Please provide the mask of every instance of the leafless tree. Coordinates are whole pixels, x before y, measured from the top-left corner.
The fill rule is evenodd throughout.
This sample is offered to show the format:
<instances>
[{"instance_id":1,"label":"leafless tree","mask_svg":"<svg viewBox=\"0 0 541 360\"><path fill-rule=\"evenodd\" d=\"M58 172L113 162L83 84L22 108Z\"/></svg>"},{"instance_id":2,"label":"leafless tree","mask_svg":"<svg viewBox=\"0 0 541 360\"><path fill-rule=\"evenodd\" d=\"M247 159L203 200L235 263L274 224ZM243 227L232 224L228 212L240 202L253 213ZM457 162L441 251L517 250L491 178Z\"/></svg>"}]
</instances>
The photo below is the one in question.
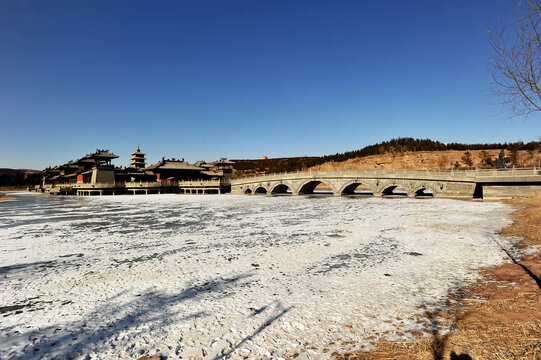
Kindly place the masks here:
<instances>
[{"instance_id":1,"label":"leafless tree","mask_svg":"<svg viewBox=\"0 0 541 360\"><path fill-rule=\"evenodd\" d=\"M527 115L536 111L541 111L541 0L527 0L519 11L519 17L514 23L503 25L495 30L489 28L489 39L495 54L491 60L492 74L495 84L493 88L494 92L510 109L514 115Z\"/></svg>"},{"instance_id":2,"label":"leafless tree","mask_svg":"<svg viewBox=\"0 0 541 360\"><path fill-rule=\"evenodd\" d=\"M466 151L462 157L461 158L462 162L468 167L472 167L473 166L473 162L472 155L470 151Z\"/></svg>"}]
</instances>

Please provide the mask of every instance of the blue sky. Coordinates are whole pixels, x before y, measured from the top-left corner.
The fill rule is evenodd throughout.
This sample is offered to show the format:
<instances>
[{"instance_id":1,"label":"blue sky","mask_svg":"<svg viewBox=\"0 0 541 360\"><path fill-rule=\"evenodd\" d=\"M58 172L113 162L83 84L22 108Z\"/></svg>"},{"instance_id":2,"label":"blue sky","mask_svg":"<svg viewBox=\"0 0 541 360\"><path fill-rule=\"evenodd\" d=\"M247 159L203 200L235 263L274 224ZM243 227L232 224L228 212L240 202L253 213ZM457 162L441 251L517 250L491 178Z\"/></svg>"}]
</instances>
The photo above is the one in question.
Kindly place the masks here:
<instances>
[{"instance_id":1,"label":"blue sky","mask_svg":"<svg viewBox=\"0 0 541 360\"><path fill-rule=\"evenodd\" d=\"M39 169L83 156L99 148L109 149L120 156L114 164L128 166L130 154L139 143L151 164L164 156L196 161L200 159L276 157L331 154L351 150L396 137L415 137L463 143L529 141L541 137L541 117L538 113L525 119L513 118L491 93L487 26L516 17L515 0L266 1L22 1L0 0L0 167L31 168Z\"/></svg>"}]
</instances>

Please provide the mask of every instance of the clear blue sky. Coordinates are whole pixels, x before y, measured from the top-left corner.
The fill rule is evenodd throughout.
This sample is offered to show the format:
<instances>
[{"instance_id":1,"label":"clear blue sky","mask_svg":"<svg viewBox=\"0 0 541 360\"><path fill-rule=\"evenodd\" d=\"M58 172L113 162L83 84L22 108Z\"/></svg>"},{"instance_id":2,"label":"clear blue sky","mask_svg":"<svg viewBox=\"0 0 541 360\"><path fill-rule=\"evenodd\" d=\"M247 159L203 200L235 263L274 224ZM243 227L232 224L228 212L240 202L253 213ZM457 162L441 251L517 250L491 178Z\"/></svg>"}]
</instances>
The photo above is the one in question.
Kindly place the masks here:
<instances>
[{"instance_id":1,"label":"clear blue sky","mask_svg":"<svg viewBox=\"0 0 541 360\"><path fill-rule=\"evenodd\" d=\"M418 137L450 142L503 142L536 140L541 134L541 116L537 114L525 119L513 119L490 93L488 26L515 16L515 0L273 1L48 1L0 0L0 167L31 168L39 169L83 156L98 148L109 149L120 156L115 165L129 165L129 155L139 143L151 163L165 156L195 161L199 159L276 157L331 154L351 150L396 137Z\"/></svg>"}]
</instances>

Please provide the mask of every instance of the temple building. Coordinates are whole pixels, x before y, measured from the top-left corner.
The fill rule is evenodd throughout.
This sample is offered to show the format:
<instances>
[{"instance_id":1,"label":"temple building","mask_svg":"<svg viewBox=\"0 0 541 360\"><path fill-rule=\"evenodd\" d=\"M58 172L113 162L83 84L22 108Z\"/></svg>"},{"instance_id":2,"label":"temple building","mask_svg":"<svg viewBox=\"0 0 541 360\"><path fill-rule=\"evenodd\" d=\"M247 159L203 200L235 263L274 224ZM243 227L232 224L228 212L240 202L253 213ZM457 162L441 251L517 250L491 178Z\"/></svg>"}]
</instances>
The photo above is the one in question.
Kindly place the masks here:
<instances>
[{"instance_id":1,"label":"temple building","mask_svg":"<svg viewBox=\"0 0 541 360\"><path fill-rule=\"evenodd\" d=\"M220 160L209 163L212 165L212 171L219 174L222 178L227 180L231 180L232 176L232 169L234 162L224 158L221 158Z\"/></svg>"},{"instance_id":2,"label":"temple building","mask_svg":"<svg viewBox=\"0 0 541 360\"><path fill-rule=\"evenodd\" d=\"M102 182L115 183L115 169L111 162L114 159L119 157L108 150L101 150L97 149L95 153L89 154L75 161L71 161L63 165L57 166L53 168L47 168L42 172L44 176L43 181L44 184L66 183L93 183Z\"/></svg>"},{"instance_id":3,"label":"temple building","mask_svg":"<svg viewBox=\"0 0 541 360\"><path fill-rule=\"evenodd\" d=\"M183 160L171 159L163 159L159 162L146 168L147 171L151 171L155 174L158 181L162 180L171 181L196 180L201 180L218 179L219 177L217 174L209 173L207 168L196 164L189 164Z\"/></svg>"},{"instance_id":4,"label":"temple building","mask_svg":"<svg viewBox=\"0 0 541 360\"><path fill-rule=\"evenodd\" d=\"M213 181L218 187L217 193L229 190L233 162L223 158L218 161L209 163L202 161L192 164L183 160L162 158L159 162L145 168L146 162L145 155L138 145L136 151L131 154L130 166L123 168L112 165L111 161L119 157L108 150L97 149L95 153L89 154L75 161L71 161L63 165L42 170L43 180L41 191L47 188L47 192L59 192L54 188L61 188L60 193L72 193L78 189L86 188L87 183L92 188L115 188L114 192L121 193L121 189L130 189L137 184L140 188L143 182L148 188L159 189L166 187L170 189L175 186L188 186L185 182L195 181L206 182ZM85 190L88 194L91 190ZM107 190L101 190L100 194Z\"/></svg>"}]
</instances>

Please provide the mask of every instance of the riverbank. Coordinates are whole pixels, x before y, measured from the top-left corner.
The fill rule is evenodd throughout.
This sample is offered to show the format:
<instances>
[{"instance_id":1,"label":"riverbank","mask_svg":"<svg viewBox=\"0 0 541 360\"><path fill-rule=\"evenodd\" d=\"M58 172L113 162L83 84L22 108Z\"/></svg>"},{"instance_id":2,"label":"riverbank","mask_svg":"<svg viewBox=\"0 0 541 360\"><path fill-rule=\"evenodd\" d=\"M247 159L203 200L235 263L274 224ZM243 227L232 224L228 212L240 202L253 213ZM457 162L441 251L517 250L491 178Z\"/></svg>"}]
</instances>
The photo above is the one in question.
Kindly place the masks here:
<instances>
[{"instance_id":1,"label":"riverbank","mask_svg":"<svg viewBox=\"0 0 541 360\"><path fill-rule=\"evenodd\" d=\"M16 186L0 186L0 192L11 192L28 191L29 186L30 187L34 187L34 185L18 185Z\"/></svg>"},{"instance_id":2,"label":"riverbank","mask_svg":"<svg viewBox=\"0 0 541 360\"><path fill-rule=\"evenodd\" d=\"M484 279L449 296L443 305L451 310L425 314L432 324L431 337L423 337L412 343L379 342L372 352L334 353L336 359L470 359L541 359L541 195L530 198L507 200L503 202L520 208L513 214L514 222L500 233L504 236L521 237L525 239L517 245L518 250L534 249L520 259L513 252L508 252L510 262L502 266L486 271ZM445 335L440 332L442 325L451 324L453 330Z\"/></svg>"},{"instance_id":3,"label":"riverbank","mask_svg":"<svg viewBox=\"0 0 541 360\"><path fill-rule=\"evenodd\" d=\"M11 196L1 193L0 194L0 202L2 201L15 200L15 198Z\"/></svg>"}]
</instances>

